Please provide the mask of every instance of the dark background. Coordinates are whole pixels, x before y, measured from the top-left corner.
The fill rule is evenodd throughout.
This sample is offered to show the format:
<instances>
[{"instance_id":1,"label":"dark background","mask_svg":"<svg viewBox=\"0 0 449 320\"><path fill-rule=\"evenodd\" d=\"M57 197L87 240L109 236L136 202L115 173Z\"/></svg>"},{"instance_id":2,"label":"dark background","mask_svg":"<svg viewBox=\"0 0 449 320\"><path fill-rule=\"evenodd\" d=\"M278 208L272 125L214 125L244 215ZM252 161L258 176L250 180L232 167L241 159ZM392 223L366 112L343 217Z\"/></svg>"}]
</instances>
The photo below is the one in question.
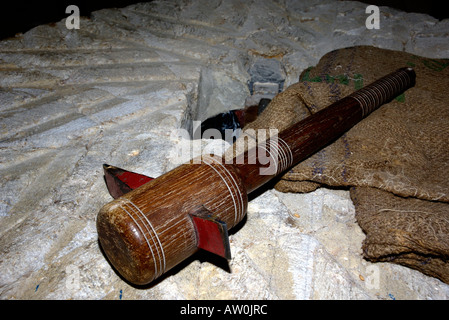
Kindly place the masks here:
<instances>
[{"instance_id":1,"label":"dark background","mask_svg":"<svg viewBox=\"0 0 449 320\"><path fill-rule=\"evenodd\" d=\"M23 33L36 26L60 21L70 15L65 13L66 7L72 4L79 6L81 16L89 16L92 11L107 8L118 8L127 6L131 4L146 1L126 0L111 0L107 1L103 0L97 1L93 0L89 1L81 0L56 0L51 1L45 0L30 1L10 0L4 0L0 6L0 39L11 37L18 33ZM368 4L372 4L380 6L388 6L410 12L426 13L438 19L449 18L449 13L444 6L445 2L440 0L373 0L371 1L361 1Z\"/></svg>"}]
</instances>

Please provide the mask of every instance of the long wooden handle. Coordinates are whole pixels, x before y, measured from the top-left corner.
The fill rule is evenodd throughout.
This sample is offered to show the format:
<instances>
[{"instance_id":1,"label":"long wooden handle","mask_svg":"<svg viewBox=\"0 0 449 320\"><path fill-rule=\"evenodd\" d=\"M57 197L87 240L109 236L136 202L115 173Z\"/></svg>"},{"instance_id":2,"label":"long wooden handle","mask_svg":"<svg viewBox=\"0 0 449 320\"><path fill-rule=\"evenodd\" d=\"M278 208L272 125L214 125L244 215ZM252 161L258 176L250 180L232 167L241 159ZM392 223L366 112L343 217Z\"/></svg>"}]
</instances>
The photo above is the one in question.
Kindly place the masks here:
<instances>
[{"instance_id":1,"label":"long wooden handle","mask_svg":"<svg viewBox=\"0 0 449 320\"><path fill-rule=\"evenodd\" d=\"M246 154L239 156L244 158L235 162L246 189L250 192L256 189L277 175L304 160L341 136L365 117L385 103L390 101L415 84L415 71L411 68L401 68L344 98L332 104L326 108L295 124L283 131L278 135L249 150ZM269 157L269 166L278 168L274 171L267 169L267 165L260 162L259 155L263 155L263 158ZM263 154L264 149L267 155Z\"/></svg>"},{"instance_id":2,"label":"long wooden handle","mask_svg":"<svg viewBox=\"0 0 449 320\"><path fill-rule=\"evenodd\" d=\"M203 156L180 166L157 178L148 182L105 205L100 211L97 218L97 228L101 245L108 259L119 273L129 282L140 285L148 284L181 262L201 248L212 251L225 257L230 258L227 230L233 227L243 219L246 213L249 193L325 146L335 140L374 110L414 85L416 73L410 68L403 68L342 99L251 149L233 159L232 163L226 163L225 159L208 156Z\"/></svg>"}]
</instances>

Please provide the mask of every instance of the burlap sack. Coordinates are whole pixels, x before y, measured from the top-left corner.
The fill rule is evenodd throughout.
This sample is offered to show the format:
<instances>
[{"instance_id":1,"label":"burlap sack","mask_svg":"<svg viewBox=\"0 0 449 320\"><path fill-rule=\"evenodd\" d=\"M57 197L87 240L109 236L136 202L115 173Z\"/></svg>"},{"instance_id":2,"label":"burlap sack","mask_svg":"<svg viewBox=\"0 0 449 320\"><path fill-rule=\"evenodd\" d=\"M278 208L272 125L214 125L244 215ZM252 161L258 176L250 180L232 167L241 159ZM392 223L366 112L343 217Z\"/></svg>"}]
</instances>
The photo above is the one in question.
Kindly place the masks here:
<instances>
[{"instance_id":1,"label":"burlap sack","mask_svg":"<svg viewBox=\"0 0 449 320\"><path fill-rule=\"evenodd\" d=\"M281 130L353 92L357 89L401 67L413 66L417 75L416 86L374 112L335 142L301 163L285 174L275 188L284 192L309 192L321 186L349 188L356 210L356 219L366 234L363 249L364 257L372 261L387 261L402 264L449 283L449 97L446 91L449 87L449 60L428 59L407 53L361 46L333 51L325 55L316 66L303 71L299 82L274 98L265 111L244 129L275 128Z\"/></svg>"}]
</instances>

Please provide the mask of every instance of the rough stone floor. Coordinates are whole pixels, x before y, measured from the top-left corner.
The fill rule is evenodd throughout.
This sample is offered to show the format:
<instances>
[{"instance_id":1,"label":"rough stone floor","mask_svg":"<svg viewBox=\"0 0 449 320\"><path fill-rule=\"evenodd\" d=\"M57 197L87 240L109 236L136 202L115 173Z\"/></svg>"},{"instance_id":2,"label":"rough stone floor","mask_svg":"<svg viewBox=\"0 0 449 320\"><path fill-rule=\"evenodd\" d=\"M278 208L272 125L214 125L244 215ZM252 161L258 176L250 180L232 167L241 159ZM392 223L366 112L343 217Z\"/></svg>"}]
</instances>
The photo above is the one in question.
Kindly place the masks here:
<instances>
[{"instance_id":1,"label":"rough stone floor","mask_svg":"<svg viewBox=\"0 0 449 320\"><path fill-rule=\"evenodd\" d=\"M218 1L171 0L137 4L125 8L100 10L81 20L79 29L67 30L65 20L51 25L43 25L0 43L0 299L449 299L449 286L416 271L389 263L372 264L361 258L361 244L365 236L354 219L354 207L346 191L320 189L310 194L284 194L268 189L250 202L246 221L230 234L233 260L226 264L205 254L196 255L152 286L138 289L123 281L111 268L100 249L97 237L95 219L100 207L111 200L103 182L102 163L108 163L155 177L178 165L174 156L180 145L190 142L173 134L178 128L191 128L193 120L203 120L219 112L242 107L248 94L249 69L256 62L275 59L281 63L285 76L285 87L295 82L302 70L317 63L321 56L334 49L356 45L371 45L438 58L449 58L448 20L439 21L427 15L403 12L380 6L380 29L366 29L366 4L348 1L248 1L240 0Z\"/></svg>"}]
</instances>

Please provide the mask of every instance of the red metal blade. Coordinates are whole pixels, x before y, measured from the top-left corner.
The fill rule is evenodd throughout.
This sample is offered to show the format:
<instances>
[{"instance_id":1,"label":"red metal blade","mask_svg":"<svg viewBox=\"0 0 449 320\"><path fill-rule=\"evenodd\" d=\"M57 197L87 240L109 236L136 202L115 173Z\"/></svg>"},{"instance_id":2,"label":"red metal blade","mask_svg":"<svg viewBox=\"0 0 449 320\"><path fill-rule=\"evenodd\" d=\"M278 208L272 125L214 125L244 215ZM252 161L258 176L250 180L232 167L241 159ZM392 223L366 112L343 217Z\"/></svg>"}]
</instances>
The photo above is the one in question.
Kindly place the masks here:
<instances>
[{"instance_id":1,"label":"red metal blade","mask_svg":"<svg viewBox=\"0 0 449 320\"><path fill-rule=\"evenodd\" d=\"M107 164L103 164L104 174L107 187L110 194L115 199L132 190L133 190L150 181L154 179L153 178L140 174L129 171L113 166Z\"/></svg>"},{"instance_id":2,"label":"red metal blade","mask_svg":"<svg viewBox=\"0 0 449 320\"><path fill-rule=\"evenodd\" d=\"M189 214L194 223L197 235L197 247L208 251L230 260L231 258L231 254L227 227L226 223L213 216L210 211L203 207L200 208Z\"/></svg>"}]
</instances>

